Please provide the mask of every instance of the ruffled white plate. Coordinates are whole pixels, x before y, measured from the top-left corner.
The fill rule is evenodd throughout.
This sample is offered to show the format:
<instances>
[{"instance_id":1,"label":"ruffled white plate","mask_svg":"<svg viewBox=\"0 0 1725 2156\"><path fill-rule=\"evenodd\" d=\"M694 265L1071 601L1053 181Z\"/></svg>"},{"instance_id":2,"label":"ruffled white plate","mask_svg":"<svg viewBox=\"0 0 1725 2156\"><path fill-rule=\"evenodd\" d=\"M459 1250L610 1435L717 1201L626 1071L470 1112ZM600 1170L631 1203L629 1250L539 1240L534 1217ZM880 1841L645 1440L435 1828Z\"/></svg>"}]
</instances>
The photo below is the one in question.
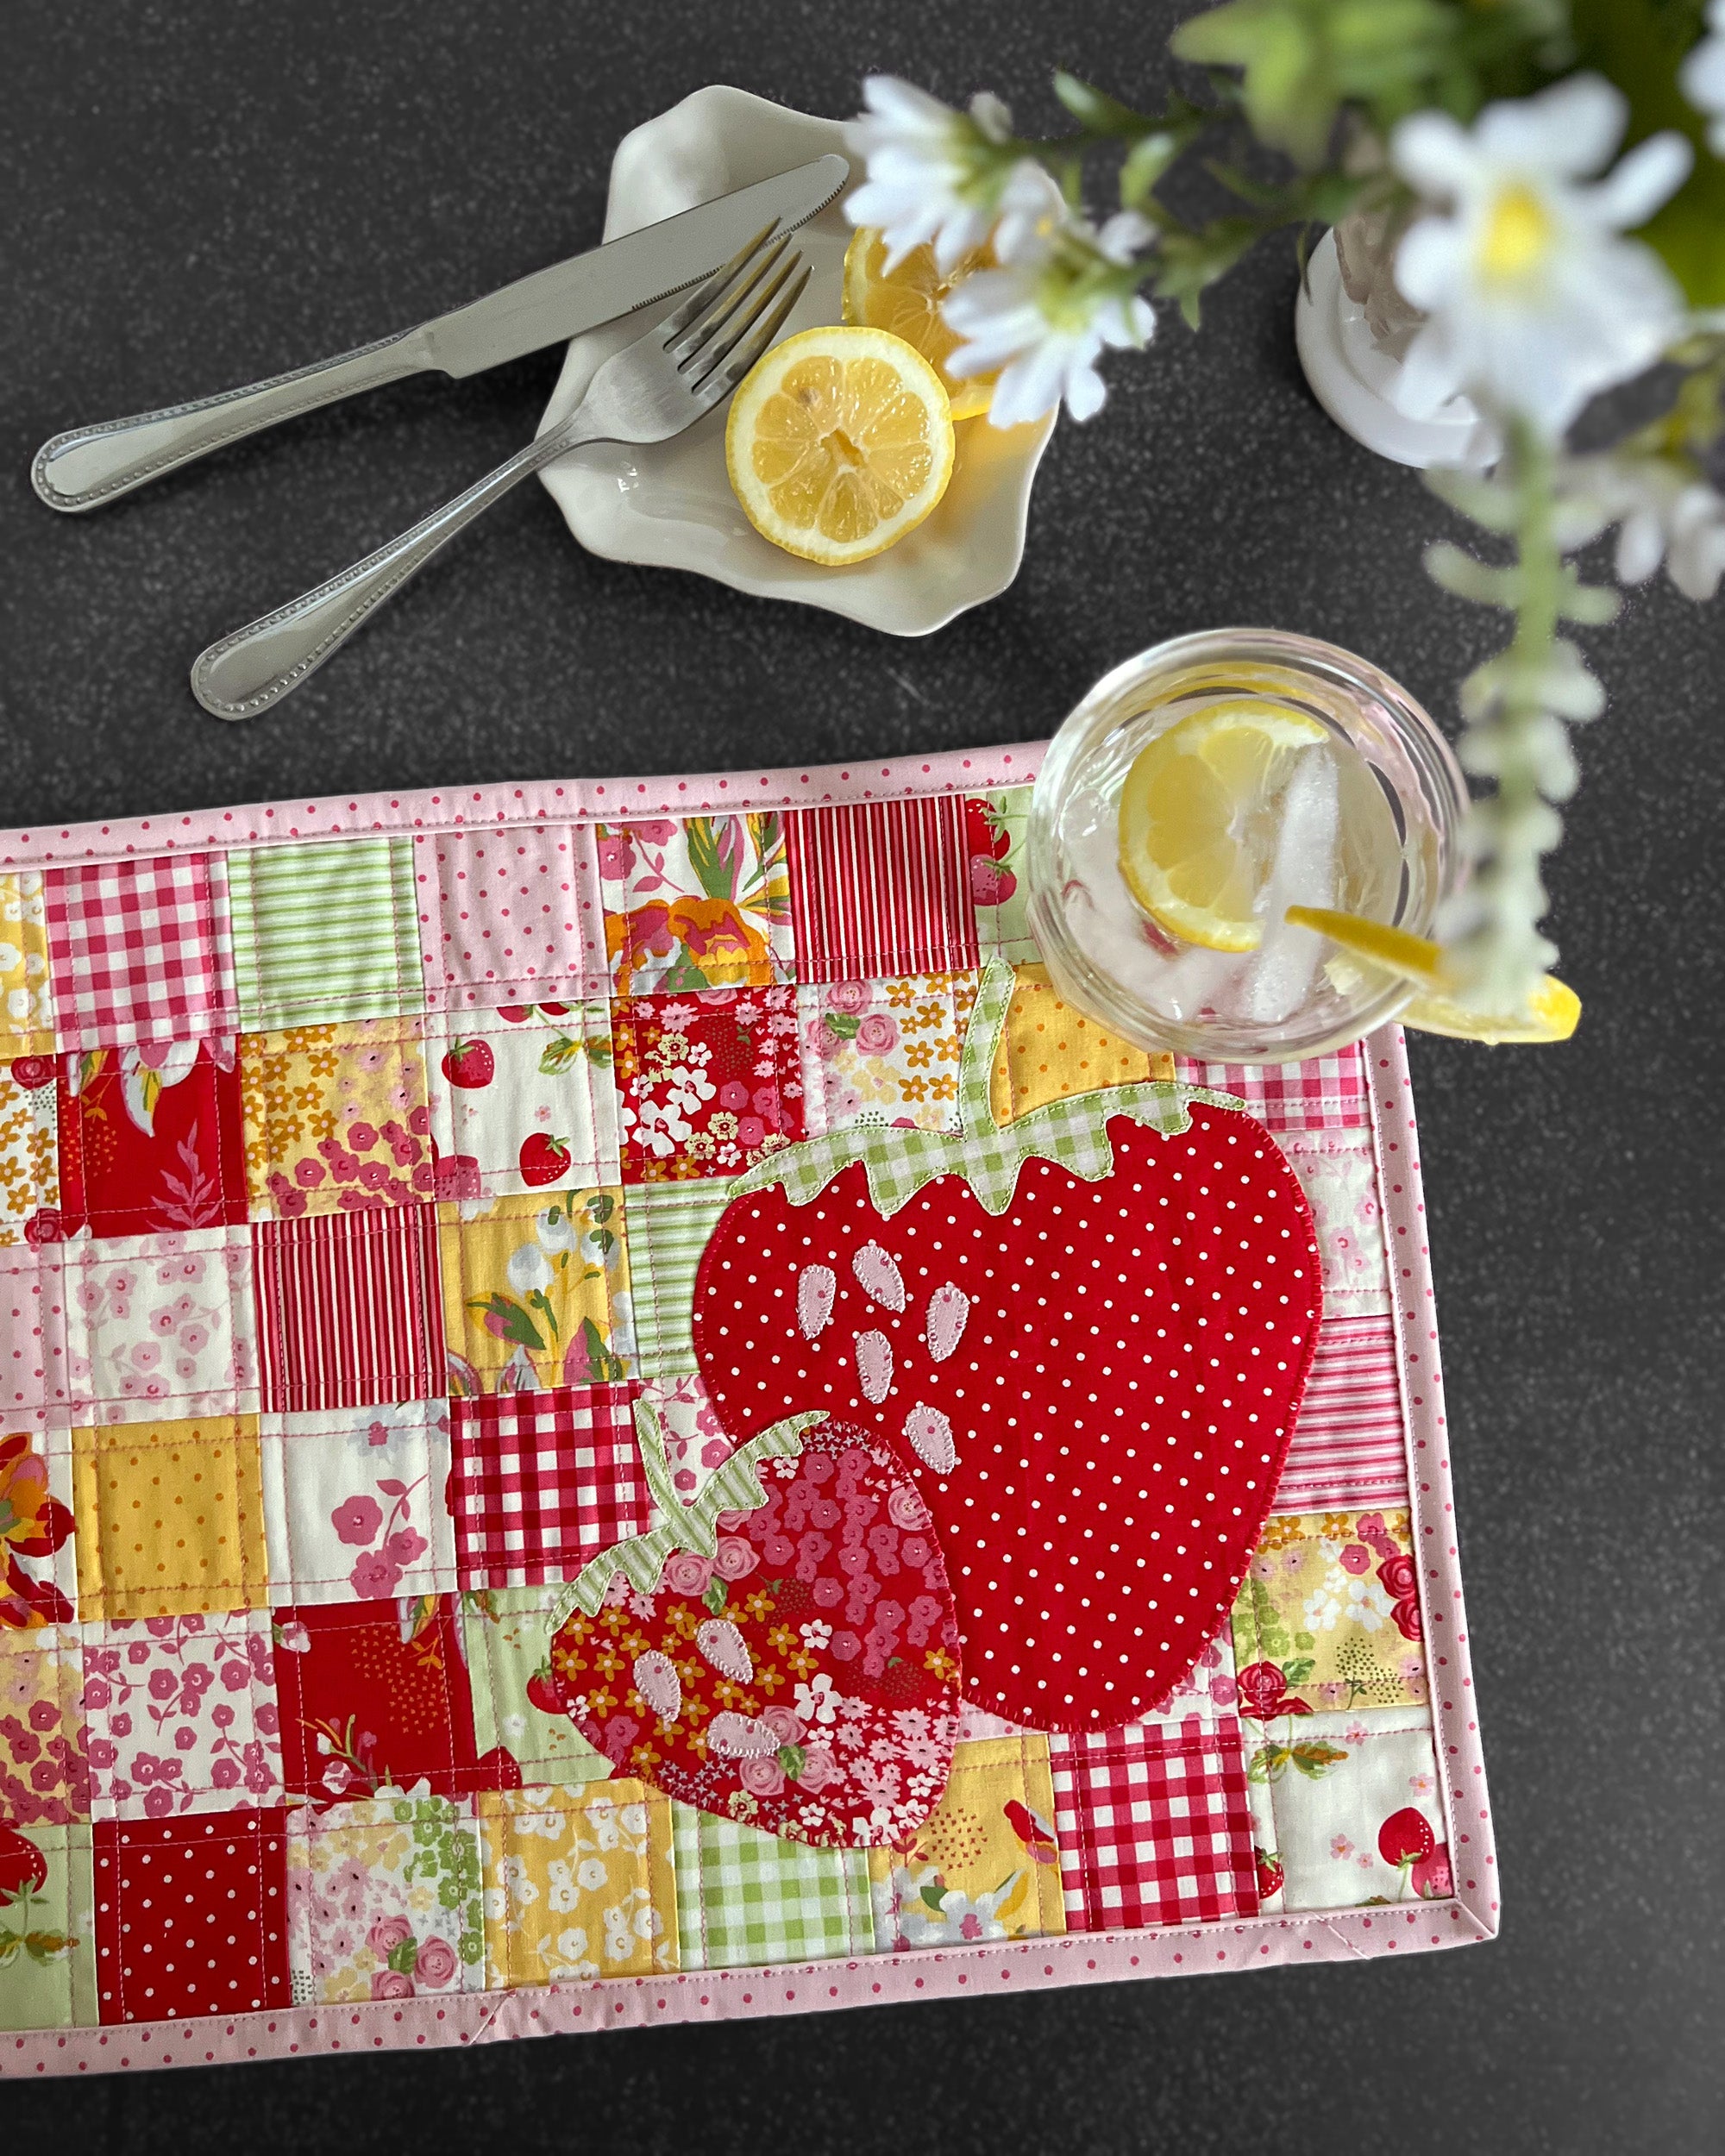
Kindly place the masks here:
<instances>
[{"instance_id":1,"label":"ruffled white plate","mask_svg":"<svg viewBox=\"0 0 1725 2156\"><path fill-rule=\"evenodd\" d=\"M668 443L648 446L586 445L540 474L579 542L606 558L694 571L751 593L823 607L893 635L921 636L1004 590L1018 573L1032 486L1053 420L1001 431L981 418L960 423L955 475L938 508L895 548L850 568L825 568L782 552L756 534L737 503L725 472L723 409ZM608 240L844 146L838 123L789 110L731 87L705 88L623 138L613 160L605 237ZM850 229L837 202L795 235L814 273L784 334L842 320L842 264ZM542 434L572 411L601 361L642 331L645 313L574 338L540 428Z\"/></svg>"}]
</instances>

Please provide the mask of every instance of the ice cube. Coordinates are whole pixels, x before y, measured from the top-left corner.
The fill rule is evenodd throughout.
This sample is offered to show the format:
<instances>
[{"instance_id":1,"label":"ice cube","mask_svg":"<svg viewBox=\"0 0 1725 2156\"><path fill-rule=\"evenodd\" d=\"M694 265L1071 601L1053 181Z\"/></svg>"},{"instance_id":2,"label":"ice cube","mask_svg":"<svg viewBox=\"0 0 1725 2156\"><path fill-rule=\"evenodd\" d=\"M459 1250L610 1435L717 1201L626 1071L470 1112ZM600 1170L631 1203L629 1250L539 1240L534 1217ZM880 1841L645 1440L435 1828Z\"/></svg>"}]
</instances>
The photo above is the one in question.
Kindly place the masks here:
<instances>
[{"instance_id":1,"label":"ice cube","mask_svg":"<svg viewBox=\"0 0 1725 2156\"><path fill-rule=\"evenodd\" d=\"M1281 1023L1298 1011L1310 990L1324 940L1314 931L1289 924L1283 917L1290 905L1329 908L1336 905L1339 832L1339 776L1335 761L1327 747L1302 752L1283 794L1275 855L1263 902L1264 937L1241 985L1241 1015L1251 1023L1267 1026Z\"/></svg>"}]
</instances>

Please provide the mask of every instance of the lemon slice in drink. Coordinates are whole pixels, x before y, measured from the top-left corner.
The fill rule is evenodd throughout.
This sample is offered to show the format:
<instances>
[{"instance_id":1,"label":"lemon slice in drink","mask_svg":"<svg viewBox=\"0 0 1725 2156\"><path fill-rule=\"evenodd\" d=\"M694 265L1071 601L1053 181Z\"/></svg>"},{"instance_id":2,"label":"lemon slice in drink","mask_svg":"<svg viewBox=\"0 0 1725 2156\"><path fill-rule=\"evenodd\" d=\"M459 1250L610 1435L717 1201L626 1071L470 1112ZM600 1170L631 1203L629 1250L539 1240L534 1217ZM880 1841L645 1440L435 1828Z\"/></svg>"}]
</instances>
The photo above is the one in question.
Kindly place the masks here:
<instances>
[{"instance_id":1,"label":"lemon slice in drink","mask_svg":"<svg viewBox=\"0 0 1725 2156\"><path fill-rule=\"evenodd\" d=\"M1443 947L1429 939L1343 912L1295 906L1287 909L1288 922L1322 933L1351 955L1418 983L1421 991L1400 1014L1400 1022L1407 1028L1492 1044L1536 1044L1568 1039L1575 1031L1582 1009L1579 998L1568 986L1549 975L1541 976L1524 1012L1509 1014L1484 1013L1462 1006L1444 992L1450 983Z\"/></svg>"},{"instance_id":2,"label":"lemon slice in drink","mask_svg":"<svg viewBox=\"0 0 1725 2156\"><path fill-rule=\"evenodd\" d=\"M864 561L888 549L923 521L943 496L953 469L954 439L947 392L931 363L902 339L880 329L855 326L815 329L789 338L765 354L733 398L726 430L727 466L733 489L750 521L762 536L794 555L835 567Z\"/></svg>"},{"instance_id":3,"label":"lemon slice in drink","mask_svg":"<svg viewBox=\"0 0 1725 2156\"><path fill-rule=\"evenodd\" d=\"M1135 759L1125 780L1119 812L1120 867L1134 899L1159 926L1188 943L1239 954L1258 949L1264 928L1255 909L1274 860L1277 804L1297 755L1329 739L1327 730L1316 720L1267 704L1226 703L1193 713L1149 743Z\"/></svg>"},{"instance_id":4,"label":"lemon slice in drink","mask_svg":"<svg viewBox=\"0 0 1725 2156\"><path fill-rule=\"evenodd\" d=\"M975 271L996 266L991 247L968 252L950 272L940 271L931 244L913 248L890 272L885 266L888 248L880 229L863 226L854 234L846 252L844 272L844 315L847 323L883 329L906 341L937 369L948 392L955 423L988 411L996 376L957 379L946 372L946 363L961 340L946 324L939 310L947 295Z\"/></svg>"}]
</instances>

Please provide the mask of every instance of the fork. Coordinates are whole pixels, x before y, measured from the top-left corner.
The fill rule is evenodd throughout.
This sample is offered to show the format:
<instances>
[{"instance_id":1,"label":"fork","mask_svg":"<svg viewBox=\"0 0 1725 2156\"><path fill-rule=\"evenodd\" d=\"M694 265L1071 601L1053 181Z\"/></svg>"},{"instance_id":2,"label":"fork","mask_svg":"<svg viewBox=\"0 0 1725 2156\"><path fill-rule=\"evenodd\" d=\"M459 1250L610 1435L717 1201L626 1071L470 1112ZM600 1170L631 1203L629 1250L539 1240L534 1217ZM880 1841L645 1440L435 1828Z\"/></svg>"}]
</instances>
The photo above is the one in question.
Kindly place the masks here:
<instances>
[{"instance_id":1,"label":"fork","mask_svg":"<svg viewBox=\"0 0 1725 2156\"><path fill-rule=\"evenodd\" d=\"M808 283L810 272L785 235L774 241L775 219L674 311L599 366L577 408L561 424L377 551L299 598L211 644L195 661L190 679L196 699L210 714L230 721L253 717L279 703L322 665L443 546L512 487L577 445L604 441L643 443L669 440L723 403L772 345Z\"/></svg>"}]
</instances>

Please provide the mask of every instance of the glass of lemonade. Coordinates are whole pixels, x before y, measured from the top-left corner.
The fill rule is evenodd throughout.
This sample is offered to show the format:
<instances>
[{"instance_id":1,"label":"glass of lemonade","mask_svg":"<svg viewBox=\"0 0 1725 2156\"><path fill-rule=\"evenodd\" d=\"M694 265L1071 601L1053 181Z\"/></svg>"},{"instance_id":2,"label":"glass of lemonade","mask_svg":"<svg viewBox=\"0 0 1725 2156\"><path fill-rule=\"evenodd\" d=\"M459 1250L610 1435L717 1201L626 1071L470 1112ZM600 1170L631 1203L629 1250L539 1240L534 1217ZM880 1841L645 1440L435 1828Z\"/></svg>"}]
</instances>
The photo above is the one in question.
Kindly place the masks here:
<instances>
[{"instance_id":1,"label":"glass of lemonade","mask_svg":"<svg viewBox=\"0 0 1725 2156\"><path fill-rule=\"evenodd\" d=\"M1057 988L1120 1038L1211 1062L1286 1062L1336 1049L1396 1016L1413 986L1354 960L1320 933L1284 922L1289 905L1340 911L1427 936L1463 871L1457 838L1467 788L1451 750L1428 715L1395 682L1355 655L1314 639L1271 630L1225 630L1172 639L1127 661L1100 681L1056 734L1035 787L1026 852L1032 925ZM1217 843L1181 871L1198 906L1153 905L1121 868L1121 800L1181 813L1169 793L1203 792L1201 808L1222 797L1209 769L1196 772L1187 743L1207 744L1225 779L1243 768L1251 774ZM1228 875L1225 949L1207 942L1206 893ZM1149 746L1179 726L1182 736L1140 763Z\"/></svg>"}]
</instances>

